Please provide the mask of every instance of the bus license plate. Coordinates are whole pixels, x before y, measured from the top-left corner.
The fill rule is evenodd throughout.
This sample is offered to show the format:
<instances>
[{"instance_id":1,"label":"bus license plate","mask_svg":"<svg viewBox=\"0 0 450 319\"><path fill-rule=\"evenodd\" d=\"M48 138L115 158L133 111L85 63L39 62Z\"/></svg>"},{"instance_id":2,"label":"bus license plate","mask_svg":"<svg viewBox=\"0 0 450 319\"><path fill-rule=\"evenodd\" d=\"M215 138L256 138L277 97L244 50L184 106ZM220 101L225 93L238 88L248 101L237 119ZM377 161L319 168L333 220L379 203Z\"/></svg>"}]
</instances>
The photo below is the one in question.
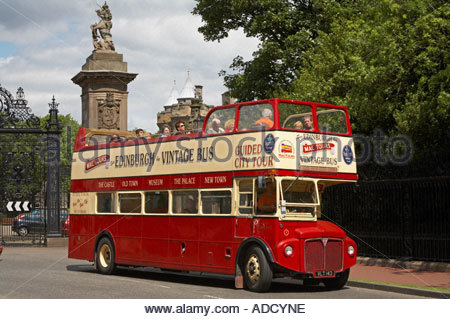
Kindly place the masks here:
<instances>
[{"instance_id":1,"label":"bus license plate","mask_svg":"<svg viewBox=\"0 0 450 319\"><path fill-rule=\"evenodd\" d=\"M320 271L316 271L315 273L315 277L333 277L335 276L334 271L335 270L324 270Z\"/></svg>"}]
</instances>

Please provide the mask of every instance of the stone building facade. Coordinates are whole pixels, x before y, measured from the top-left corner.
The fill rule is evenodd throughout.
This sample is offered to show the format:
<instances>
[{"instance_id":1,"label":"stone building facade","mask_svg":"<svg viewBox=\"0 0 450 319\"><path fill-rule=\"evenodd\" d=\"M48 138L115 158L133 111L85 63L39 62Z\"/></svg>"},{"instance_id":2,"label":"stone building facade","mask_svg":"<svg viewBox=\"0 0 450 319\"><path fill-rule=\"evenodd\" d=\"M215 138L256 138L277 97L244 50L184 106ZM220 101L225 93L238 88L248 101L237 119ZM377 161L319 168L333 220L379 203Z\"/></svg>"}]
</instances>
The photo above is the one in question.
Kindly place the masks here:
<instances>
[{"instance_id":1,"label":"stone building facade","mask_svg":"<svg viewBox=\"0 0 450 319\"><path fill-rule=\"evenodd\" d=\"M204 104L203 101L203 87L200 85L193 85L188 73L186 81L181 93L178 93L175 85L173 87L169 97L164 106L164 111L157 113L157 124L161 132L164 125L168 125L173 133L176 131L175 124L179 121L183 121L186 125L186 129L192 131L192 130L201 129L204 120L209 110L215 106Z\"/></svg>"}]
</instances>

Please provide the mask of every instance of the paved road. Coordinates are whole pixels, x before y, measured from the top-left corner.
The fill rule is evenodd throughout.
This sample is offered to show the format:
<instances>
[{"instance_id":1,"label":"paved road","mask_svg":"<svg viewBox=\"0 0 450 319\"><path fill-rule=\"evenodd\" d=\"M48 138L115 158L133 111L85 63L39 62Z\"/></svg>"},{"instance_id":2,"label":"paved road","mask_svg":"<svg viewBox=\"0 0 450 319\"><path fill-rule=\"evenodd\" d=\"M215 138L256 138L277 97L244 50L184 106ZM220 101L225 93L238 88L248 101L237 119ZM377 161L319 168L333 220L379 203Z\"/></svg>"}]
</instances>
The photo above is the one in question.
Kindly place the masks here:
<instances>
[{"instance_id":1,"label":"paved road","mask_svg":"<svg viewBox=\"0 0 450 319\"><path fill-rule=\"evenodd\" d=\"M339 291L326 291L323 286L303 287L300 281L278 280L274 283L269 293L260 294L247 291L234 289L234 282L232 277L224 276L195 274L191 275L161 272L160 270L151 268L122 268L117 275L109 276L101 275L94 271L91 263L67 258L67 248L6 247L0 258L0 298L100 298L105 299L116 298L129 299L127 298L154 299L160 298L171 299L217 298L278 299L323 299L332 298L347 299L418 298L414 296L353 287L347 287Z\"/></svg>"}]
</instances>

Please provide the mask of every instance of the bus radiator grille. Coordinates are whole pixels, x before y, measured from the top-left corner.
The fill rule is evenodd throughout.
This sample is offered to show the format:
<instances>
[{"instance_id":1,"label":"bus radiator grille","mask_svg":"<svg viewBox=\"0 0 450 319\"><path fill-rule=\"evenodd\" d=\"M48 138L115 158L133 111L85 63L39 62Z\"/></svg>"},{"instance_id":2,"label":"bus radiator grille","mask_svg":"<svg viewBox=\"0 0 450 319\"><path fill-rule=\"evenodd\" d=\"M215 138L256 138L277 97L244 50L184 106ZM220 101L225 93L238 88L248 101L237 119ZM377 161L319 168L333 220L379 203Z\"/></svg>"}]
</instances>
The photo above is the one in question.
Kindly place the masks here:
<instances>
[{"instance_id":1,"label":"bus radiator grille","mask_svg":"<svg viewBox=\"0 0 450 319\"><path fill-rule=\"evenodd\" d=\"M324 238L326 239L315 239L306 241L305 246L305 272L312 272L316 270L333 270L338 271L342 270L343 262L343 244L342 240L330 239Z\"/></svg>"}]
</instances>

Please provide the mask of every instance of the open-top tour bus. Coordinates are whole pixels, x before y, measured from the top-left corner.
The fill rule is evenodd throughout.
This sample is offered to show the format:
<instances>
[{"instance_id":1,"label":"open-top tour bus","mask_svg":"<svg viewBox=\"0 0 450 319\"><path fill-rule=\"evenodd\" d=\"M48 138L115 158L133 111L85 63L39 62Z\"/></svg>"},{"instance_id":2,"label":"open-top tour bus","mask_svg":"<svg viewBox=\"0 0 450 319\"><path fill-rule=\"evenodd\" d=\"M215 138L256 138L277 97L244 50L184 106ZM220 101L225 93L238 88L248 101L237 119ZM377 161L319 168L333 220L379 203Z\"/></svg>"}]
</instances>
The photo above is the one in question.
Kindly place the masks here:
<instances>
[{"instance_id":1,"label":"open-top tour bus","mask_svg":"<svg viewBox=\"0 0 450 319\"><path fill-rule=\"evenodd\" d=\"M112 274L117 265L146 266L168 269L217 273L234 275L236 288L245 287L253 291L265 291L269 289L273 278L290 276L308 281L322 281L328 288L339 289L347 282L350 267L356 263L356 245L339 226L321 219L321 197L324 189L336 184L357 181L355 154L347 108L340 106L280 99L272 99L221 106L211 109L206 118L202 129L191 134L148 138L131 138L129 132L80 129L77 135L73 155L71 187L69 257L93 261L95 266L101 273ZM112 133L120 135L121 141L110 141Z\"/></svg>"}]
</instances>

